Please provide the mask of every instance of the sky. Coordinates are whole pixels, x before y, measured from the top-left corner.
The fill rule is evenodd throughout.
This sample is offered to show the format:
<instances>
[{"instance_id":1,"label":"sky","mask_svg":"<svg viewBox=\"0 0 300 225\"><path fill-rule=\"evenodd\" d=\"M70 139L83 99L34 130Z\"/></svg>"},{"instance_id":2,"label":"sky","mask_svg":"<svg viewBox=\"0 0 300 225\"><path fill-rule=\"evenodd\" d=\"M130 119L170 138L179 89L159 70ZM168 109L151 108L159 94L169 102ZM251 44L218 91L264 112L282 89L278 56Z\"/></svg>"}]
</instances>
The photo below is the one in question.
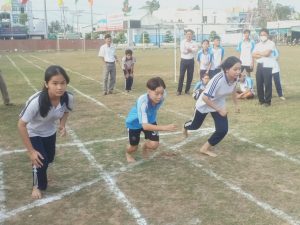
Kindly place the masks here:
<instances>
[{"instance_id":1,"label":"sky","mask_svg":"<svg viewBox=\"0 0 300 225\"><path fill-rule=\"evenodd\" d=\"M90 16L90 6L87 0L78 0L77 7L75 4L75 0L64 0L65 11L66 19L68 24L72 24L76 23L77 19L80 24L87 24L91 21ZM94 18L96 19L100 17L104 14L111 14L120 13L123 6L123 0L94 0L93 10ZM232 8L237 7L246 8L250 5L256 4L257 0L203 0L204 9L213 9ZM201 4L202 0L159 0L161 9L174 8L191 8L198 4L201 8ZM57 0L46 0L47 7L47 11L48 22L55 20L61 20L61 14L62 14L58 5ZM44 8L44 0L28 0L32 2L32 4L34 17L39 18L43 18L44 16L43 12ZM296 11L300 12L300 0L273 0L274 3L279 3L284 5L288 5L294 7ZM146 0L129 0L129 6L132 6L132 13L138 11L141 7L145 5ZM79 16L75 16L74 13L76 10L80 10ZM7 0L0 0L0 7L3 3Z\"/></svg>"}]
</instances>

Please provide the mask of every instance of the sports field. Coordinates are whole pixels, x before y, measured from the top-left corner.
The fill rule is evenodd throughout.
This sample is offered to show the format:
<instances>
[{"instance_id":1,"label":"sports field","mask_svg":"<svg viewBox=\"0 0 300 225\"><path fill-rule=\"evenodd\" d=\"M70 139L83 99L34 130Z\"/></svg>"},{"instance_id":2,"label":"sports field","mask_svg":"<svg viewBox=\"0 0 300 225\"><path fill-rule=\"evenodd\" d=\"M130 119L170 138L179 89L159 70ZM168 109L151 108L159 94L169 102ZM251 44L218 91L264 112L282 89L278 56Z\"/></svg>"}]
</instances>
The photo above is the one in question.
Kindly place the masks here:
<instances>
[{"instance_id":1,"label":"sports field","mask_svg":"<svg viewBox=\"0 0 300 225\"><path fill-rule=\"evenodd\" d=\"M192 117L195 101L188 95L175 96L177 85L174 81L174 61L173 50L166 49L138 50L134 52L137 62L135 69L134 90L128 94L123 91L124 81L121 69L117 68L117 89L115 94L102 96L102 64L97 55L97 50L88 52L71 52L25 53L1 54L0 63L14 106L0 106L0 224L39 225L48 223L54 225L92 225L96 224L113 225L149 224L154 225L300 225L300 90L299 63L300 47L279 47L280 53L281 75L286 101L281 101L273 90L272 107L263 107L257 104L257 99L240 102L241 113L237 114L230 99L227 106L229 110L229 133L216 148L218 157L212 159L197 152L213 130L213 121L209 115L200 130L191 133L188 138L184 140L181 130L183 123ZM71 80L68 90L75 95L75 108L68 121L69 135L65 138L58 138L57 152L55 161L48 171L50 178L48 189L41 200L31 200L32 180L30 161L22 144L16 126L19 114L26 100L36 91L42 89L44 70L51 64L59 64L66 69ZM168 94L166 101L159 112L158 124L176 123L179 132L169 133L160 132L161 146L147 161L143 159L139 150L136 155L137 163L128 165L125 158L125 148L127 144L127 133L124 123L125 117L139 95L146 91L145 83L150 77L160 75L166 82ZM237 55L232 48L226 48L225 55ZM118 57L123 56L123 51L119 50ZM194 76L195 82L199 76Z\"/></svg>"}]
</instances>

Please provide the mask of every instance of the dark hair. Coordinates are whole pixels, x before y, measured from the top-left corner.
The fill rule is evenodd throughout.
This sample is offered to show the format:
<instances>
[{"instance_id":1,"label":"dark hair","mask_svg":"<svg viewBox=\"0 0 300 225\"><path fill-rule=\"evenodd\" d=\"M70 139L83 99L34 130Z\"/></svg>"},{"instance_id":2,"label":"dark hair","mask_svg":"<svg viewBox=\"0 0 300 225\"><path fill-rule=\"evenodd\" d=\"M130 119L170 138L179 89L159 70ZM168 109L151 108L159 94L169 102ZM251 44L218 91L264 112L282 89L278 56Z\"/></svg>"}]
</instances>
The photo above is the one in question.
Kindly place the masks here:
<instances>
[{"instance_id":1,"label":"dark hair","mask_svg":"<svg viewBox=\"0 0 300 225\"><path fill-rule=\"evenodd\" d=\"M189 32L193 34L194 34L194 31L190 29L186 29L188 30L185 30L185 34Z\"/></svg>"},{"instance_id":2,"label":"dark hair","mask_svg":"<svg viewBox=\"0 0 300 225\"><path fill-rule=\"evenodd\" d=\"M209 40L208 39L204 39L202 42L202 45L205 41L206 42L209 44Z\"/></svg>"},{"instance_id":3,"label":"dark hair","mask_svg":"<svg viewBox=\"0 0 300 225\"><path fill-rule=\"evenodd\" d=\"M61 66L55 65L51 65L46 69L45 74L44 80L45 82L44 86L39 97L39 108L40 114L42 117L46 117L52 105L50 100L48 92L48 87L47 89L46 85L50 80L53 76L62 75L65 79L67 84L68 84L70 80L66 72ZM69 100L67 92L65 92L61 97L60 102L62 106L64 102L70 111L71 109L69 106Z\"/></svg>"},{"instance_id":4,"label":"dark hair","mask_svg":"<svg viewBox=\"0 0 300 225\"><path fill-rule=\"evenodd\" d=\"M269 36L269 32L268 29L264 28L262 28L259 33L260 34L263 32L267 33Z\"/></svg>"},{"instance_id":5,"label":"dark hair","mask_svg":"<svg viewBox=\"0 0 300 225\"><path fill-rule=\"evenodd\" d=\"M131 49L126 49L125 51L125 55L129 54L132 55L133 53Z\"/></svg>"},{"instance_id":6,"label":"dark hair","mask_svg":"<svg viewBox=\"0 0 300 225\"><path fill-rule=\"evenodd\" d=\"M111 38L111 35L110 34L106 34L104 37L104 39Z\"/></svg>"},{"instance_id":7,"label":"dark hair","mask_svg":"<svg viewBox=\"0 0 300 225\"><path fill-rule=\"evenodd\" d=\"M234 56L229 56L231 57L226 58L222 63L220 66L220 68L222 68L225 73L227 69L228 70L233 67L236 63L241 63L241 60L238 58Z\"/></svg>"},{"instance_id":8,"label":"dark hair","mask_svg":"<svg viewBox=\"0 0 300 225\"><path fill-rule=\"evenodd\" d=\"M206 77L207 75L210 79L209 73L204 73L206 74L203 74L202 78Z\"/></svg>"},{"instance_id":9,"label":"dark hair","mask_svg":"<svg viewBox=\"0 0 300 225\"><path fill-rule=\"evenodd\" d=\"M246 33L250 34L252 32L248 29L246 29L242 32L245 34Z\"/></svg>"},{"instance_id":10,"label":"dark hair","mask_svg":"<svg viewBox=\"0 0 300 225\"><path fill-rule=\"evenodd\" d=\"M220 37L216 35L217 36L214 36L213 40L220 40Z\"/></svg>"},{"instance_id":11,"label":"dark hair","mask_svg":"<svg viewBox=\"0 0 300 225\"><path fill-rule=\"evenodd\" d=\"M156 88L160 87L163 87L165 90L166 86L163 80L159 77L155 77L153 78L152 78L148 80L146 85L148 89L152 90L153 92Z\"/></svg>"}]
</instances>

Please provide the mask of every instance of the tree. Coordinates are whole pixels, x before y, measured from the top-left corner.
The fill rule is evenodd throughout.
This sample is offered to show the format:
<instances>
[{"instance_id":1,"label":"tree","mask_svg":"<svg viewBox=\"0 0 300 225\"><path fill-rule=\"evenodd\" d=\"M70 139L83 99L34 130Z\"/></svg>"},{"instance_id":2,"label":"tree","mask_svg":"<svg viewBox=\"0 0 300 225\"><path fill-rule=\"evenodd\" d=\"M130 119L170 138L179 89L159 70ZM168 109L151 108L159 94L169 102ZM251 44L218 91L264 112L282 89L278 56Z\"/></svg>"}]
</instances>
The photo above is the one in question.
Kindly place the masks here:
<instances>
[{"instance_id":1,"label":"tree","mask_svg":"<svg viewBox=\"0 0 300 225\"><path fill-rule=\"evenodd\" d=\"M197 5L193 7L192 10L200 10L200 6L198 5Z\"/></svg>"},{"instance_id":2,"label":"tree","mask_svg":"<svg viewBox=\"0 0 300 225\"><path fill-rule=\"evenodd\" d=\"M171 32L172 31L167 31L165 37L164 41L167 43L172 43L174 40L173 36Z\"/></svg>"},{"instance_id":3,"label":"tree","mask_svg":"<svg viewBox=\"0 0 300 225\"><path fill-rule=\"evenodd\" d=\"M25 25L28 20L28 15L25 13L21 13L19 17L19 22L20 24Z\"/></svg>"},{"instance_id":4,"label":"tree","mask_svg":"<svg viewBox=\"0 0 300 225\"><path fill-rule=\"evenodd\" d=\"M150 43L150 38L148 33L147 32L143 32L141 35L141 43Z\"/></svg>"},{"instance_id":5,"label":"tree","mask_svg":"<svg viewBox=\"0 0 300 225\"><path fill-rule=\"evenodd\" d=\"M117 34L113 41L115 43L119 43L124 44L125 43L127 39L124 32L121 32Z\"/></svg>"},{"instance_id":6,"label":"tree","mask_svg":"<svg viewBox=\"0 0 300 225\"><path fill-rule=\"evenodd\" d=\"M274 10L273 17L274 20L288 20L290 17L295 11L293 7L281 5L282 4L277 3Z\"/></svg>"},{"instance_id":7,"label":"tree","mask_svg":"<svg viewBox=\"0 0 300 225\"><path fill-rule=\"evenodd\" d=\"M132 8L133 7L129 6L129 0L124 0L123 5L122 11L123 11L125 17L126 15L127 17L128 13L130 13Z\"/></svg>"},{"instance_id":8,"label":"tree","mask_svg":"<svg viewBox=\"0 0 300 225\"><path fill-rule=\"evenodd\" d=\"M211 31L210 34L209 38L211 42L212 41L213 41L216 36L218 36L216 32L217 31Z\"/></svg>"},{"instance_id":9,"label":"tree","mask_svg":"<svg viewBox=\"0 0 300 225\"><path fill-rule=\"evenodd\" d=\"M48 27L49 34L50 33L58 33L63 32L63 30L59 22L60 21L52 21Z\"/></svg>"},{"instance_id":10,"label":"tree","mask_svg":"<svg viewBox=\"0 0 300 225\"><path fill-rule=\"evenodd\" d=\"M141 9L143 9L147 10L147 12L151 15L152 15L154 11L158 10L160 8L160 4L158 0L153 0L151 1L146 1L145 6L141 7Z\"/></svg>"}]
</instances>

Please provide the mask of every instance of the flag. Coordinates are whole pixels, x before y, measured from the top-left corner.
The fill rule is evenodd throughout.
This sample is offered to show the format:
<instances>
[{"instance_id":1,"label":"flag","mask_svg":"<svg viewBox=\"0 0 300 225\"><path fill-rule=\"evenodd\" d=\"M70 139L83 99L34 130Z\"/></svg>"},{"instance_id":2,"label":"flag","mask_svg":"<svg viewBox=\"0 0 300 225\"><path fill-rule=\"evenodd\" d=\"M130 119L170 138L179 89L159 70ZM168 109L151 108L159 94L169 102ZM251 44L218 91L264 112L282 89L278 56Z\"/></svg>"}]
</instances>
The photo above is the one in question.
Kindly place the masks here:
<instances>
[{"instance_id":1,"label":"flag","mask_svg":"<svg viewBox=\"0 0 300 225\"><path fill-rule=\"evenodd\" d=\"M78 0L75 0L75 4L79 3L78 2Z\"/></svg>"},{"instance_id":2,"label":"flag","mask_svg":"<svg viewBox=\"0 0 300 225\"><path fill-rule=\"evenodd\" d=\"M93 3L93 0L88 0L89 3L92 7Z\"/></svg>"},{"instance_id":3,"label":"flag","mask_svg":"<svg viewBox=\"0 0 300 225\"><path fill-rule=\"evenodd\" d=\"M20 1L21 4L25 4L29 1L27 0L20 0Z\"/></svg>"},{"instance_id":4,"label":"flag","mask_svg":"<svg viewBox=\"0 0 300 225\"><path fill-rule=\"evenodd\" d=\"M63 6L64 1L62 0L58 0L58 6L61 7Z\"/></svg>"}]
</instances>

